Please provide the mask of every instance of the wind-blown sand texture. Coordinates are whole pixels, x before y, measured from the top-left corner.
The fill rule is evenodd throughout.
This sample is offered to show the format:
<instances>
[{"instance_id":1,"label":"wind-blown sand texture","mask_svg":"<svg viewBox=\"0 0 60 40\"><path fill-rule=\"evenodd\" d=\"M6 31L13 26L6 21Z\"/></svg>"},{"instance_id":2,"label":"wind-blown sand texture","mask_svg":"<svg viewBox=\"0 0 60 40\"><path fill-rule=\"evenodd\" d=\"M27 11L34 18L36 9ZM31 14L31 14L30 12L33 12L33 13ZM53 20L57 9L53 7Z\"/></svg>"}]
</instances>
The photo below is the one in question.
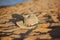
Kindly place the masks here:
<instances>
[{"instance_id":1,"label":"wind-blown sand texture","mask_svg":"<svg viewBox=\"0 0 60 40\"><path fill-rule=\"evenodd\" d=\"M60 39L60 31L59 33L60 29L60 0L32 0L34 1L22 3L15 6L5 7L0 8L0 35L3 35L0 37L1 40L60 40L59 37ZM42 24L38 24L37 27L31 30L28 30L20 29L18 25L15 24L17 23L15 23L17 19L20 19L18 18L13 17L14 14L20 15L29 14L31 13L34 14L38 17L39 21L40 20L44 23ZM1 33L2 33L3 34L1 34ZM4 35L4 33L5 33L5 34ZM6 36L6 34L7 34L7 35Z\"/></svg>"}]
</instances>

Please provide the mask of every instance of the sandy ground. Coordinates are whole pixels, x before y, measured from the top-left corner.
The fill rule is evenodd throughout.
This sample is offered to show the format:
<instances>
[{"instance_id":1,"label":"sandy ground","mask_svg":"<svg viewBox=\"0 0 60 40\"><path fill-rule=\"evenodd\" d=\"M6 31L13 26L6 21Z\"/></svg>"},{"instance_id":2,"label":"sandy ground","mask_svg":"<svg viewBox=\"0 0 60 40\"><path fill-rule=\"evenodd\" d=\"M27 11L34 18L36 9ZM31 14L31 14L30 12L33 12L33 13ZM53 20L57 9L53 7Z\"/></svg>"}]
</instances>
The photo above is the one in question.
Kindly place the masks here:
<instances>
[{"instance_id":1,"label":"sandy ground","mask_svg":"<svg viewBox=\"0 0 60 40\"><path fill-rule=\"evenodd\" d=\"M7 33L11 32L10 36L8 33L8 35L4 35L0 37L1 40L60 40L59 37L60 39L60 31L59 33L60 29L60 0L35 0L33 1L19 4L15 6L5 7L0 8L0 29L0 33L4 32L9 32ZM38 24L37 27L31 30L27 30L19 28L20 27L15 24L10 22L15 21L14 20L13 15L15 14L22 15L27 14L31 14L29 13L35 14L38 18L39 20L43 22L42 24ZM13 27L13 29L4 30L6 29L4 28L8 25L9 28L12 28ZM1 28L2 26L3 28L2 30ZM13 21L11 21L11 20L12 20ZM14 26L12 26L12 25L13 25ZM15 29L17 30L14 30ZM5 33L3 33L3 34L4 34Z\"/></svg>"}]
</instances>

